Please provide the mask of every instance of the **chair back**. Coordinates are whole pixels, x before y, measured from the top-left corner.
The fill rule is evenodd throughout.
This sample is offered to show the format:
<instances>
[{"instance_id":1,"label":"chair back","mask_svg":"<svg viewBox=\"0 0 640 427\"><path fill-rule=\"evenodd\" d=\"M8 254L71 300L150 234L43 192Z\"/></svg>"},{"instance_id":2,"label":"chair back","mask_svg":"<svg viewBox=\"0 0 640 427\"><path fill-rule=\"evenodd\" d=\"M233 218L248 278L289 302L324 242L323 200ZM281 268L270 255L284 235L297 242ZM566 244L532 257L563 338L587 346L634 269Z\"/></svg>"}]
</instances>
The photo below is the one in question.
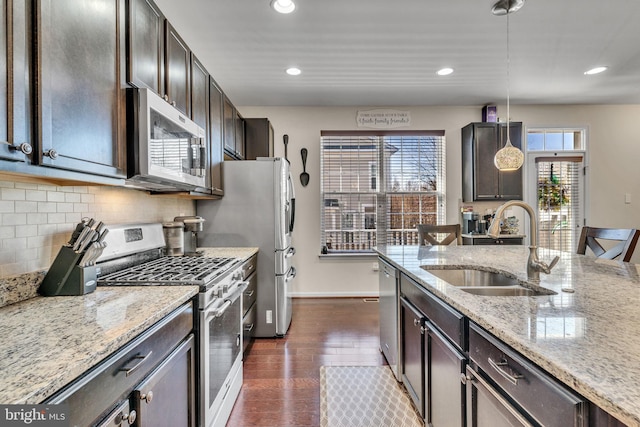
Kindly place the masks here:
<instances>
[{"instance_id":1,"label":"chair back","mask_svg":"<svg viewBox=\"0 0 640 427\"><path fill-rule=\"evenodd\" d=\"M614 259L618 257L623 261L629 262L631 258L640 235L640 230L634 229L624 229L600 228L584 226L581 233L577 249L578 254L586 254L587 247L593 252L596 257L606 259ZM619 242L607 250L601 243L605 241Z\"/></svg>"},{"instance_id":2,"label":"chair back","mask_svg":"<svg viewBox=\"0 0 640 427\"><path fill-rule=\"evenodd\" d=\"M444 225L422 224L418 224L417 227L418 231L419 243L420 246L438 245L449 245L455 241L458 245L462 245L461 228L460 224ZM442 239L438 240L438 236L443 234L447 234Z\"/></svg>"}]
</instances>

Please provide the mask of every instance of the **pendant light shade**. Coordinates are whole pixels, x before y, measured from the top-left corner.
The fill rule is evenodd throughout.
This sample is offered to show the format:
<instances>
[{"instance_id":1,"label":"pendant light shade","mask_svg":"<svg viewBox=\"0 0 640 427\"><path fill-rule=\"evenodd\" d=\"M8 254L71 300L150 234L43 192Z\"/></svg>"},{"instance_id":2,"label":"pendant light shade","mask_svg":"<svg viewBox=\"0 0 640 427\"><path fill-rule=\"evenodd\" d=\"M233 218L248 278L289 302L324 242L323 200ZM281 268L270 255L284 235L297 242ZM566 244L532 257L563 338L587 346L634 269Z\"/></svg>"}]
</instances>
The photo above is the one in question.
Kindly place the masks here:
<instances>
[{"instance_id":1,"label":"pendant light shade","mask_svg":"<svg viewBox=\"0 0 640 427\"><path fill-rule=\"evenodd\" d=\"M519 149L513 146L510 140L510 131L509 127L510 115L510 95L509 91L510 81L510 67L509 44L509 14L518 10L524 5L524 0L500 0L492 7L492 13L499 16L503 15L507 15L507 33L506 37L507 51L507 95L506 142L504 147L497 152L494 158L494 165L501 171L514 171L519 169L524 163L524 153Z\"/></svg>"},{"instance_id":2,"label":"pendant light shade","mask_svg":"<svg viewBox=\"0 0 640 427\"><path fill-rule=\"evenodd\" d=\"M502 171L514 171L519 169L523 165L524 161L524 155L522 151L512 145L508 138L505 146L497 152L494 158L494 163L497 168Z\"/></svg>"}]
</instances>

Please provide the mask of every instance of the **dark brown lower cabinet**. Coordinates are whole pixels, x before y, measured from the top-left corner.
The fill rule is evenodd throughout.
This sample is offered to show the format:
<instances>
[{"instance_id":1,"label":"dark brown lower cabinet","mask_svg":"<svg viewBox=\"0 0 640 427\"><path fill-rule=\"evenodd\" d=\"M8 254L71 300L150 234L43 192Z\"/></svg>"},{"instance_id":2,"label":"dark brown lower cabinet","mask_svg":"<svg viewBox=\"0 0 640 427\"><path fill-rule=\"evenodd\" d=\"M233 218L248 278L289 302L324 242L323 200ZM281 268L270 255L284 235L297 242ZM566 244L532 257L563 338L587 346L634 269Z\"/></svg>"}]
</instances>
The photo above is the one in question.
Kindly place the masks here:
<instances>
[{"instance_id":1,"label":"dark brown lower cabinet","mask_svg":"<svg viewBox=\"0 0 640 427\"><path fill-rule=\"evenodd\" d=\"M426 332L424 343L425 367L426 425L436 427L465 426L466 385L460 380L466 369L466 356L452 345L448 341L431 322L426 322L425 326Z\"/></svg>"},{"instance_id":2,"label":"dark brown lower cabinet","mask_svg":"<svg viewBox=\"0 0 640 427\"><path fill-rule=\"evenodd\" d=\"M401 327L402 359L402 381L416 408L422 417L424 417L424 360L423 356L424 338L422 323L424 318L421 312L402 296L400 302Z\"/></svg>"},{"instance_id":3,"label":"dark brown lower cabinet","mask_svg":"<svg viewBox=\"0 0 640 427\"><path fill-rule=\"evenodd\" d=\"M196 422L195 371L195 347L193 335L192 335L172 352L170 356L139 385L134 389L133 394L134 407L137 413L138 421L137 425L141 427L170 426L177 426L194 427Z\"/></svg>"}]
</instances>

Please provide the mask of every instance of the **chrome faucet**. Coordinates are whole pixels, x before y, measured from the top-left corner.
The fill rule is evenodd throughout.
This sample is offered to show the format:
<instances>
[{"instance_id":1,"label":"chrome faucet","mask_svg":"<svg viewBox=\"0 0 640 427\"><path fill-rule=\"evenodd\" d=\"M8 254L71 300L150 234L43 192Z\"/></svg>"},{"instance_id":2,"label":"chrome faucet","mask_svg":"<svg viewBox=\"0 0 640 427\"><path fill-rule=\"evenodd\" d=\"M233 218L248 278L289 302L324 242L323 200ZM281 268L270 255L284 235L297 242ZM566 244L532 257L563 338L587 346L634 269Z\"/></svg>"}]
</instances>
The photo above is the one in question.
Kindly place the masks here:
<instances>
[{"instance_id":1,"label":"chrome faucet","mask_svg":"<svg viewBox=\"0 0 640 427\"><path fill-rule=\"evenodd\" d=\"M549 265L539 260L537 251L538 247L537 236L537 226L536 213L530 205L522 201L514 200L505 203L496 210L495 216L487 232L488 235L493 238L499 238L500 230L500 221L506 209L512 206L519 206L526 210L529 216L530 222L530 238L529 255L527 263L527 276L529 281L538 283L540 280L540 271L549 274L552 268L556 265L559 260L558 255L553 259Z\"/></svg>"}]
</instances>

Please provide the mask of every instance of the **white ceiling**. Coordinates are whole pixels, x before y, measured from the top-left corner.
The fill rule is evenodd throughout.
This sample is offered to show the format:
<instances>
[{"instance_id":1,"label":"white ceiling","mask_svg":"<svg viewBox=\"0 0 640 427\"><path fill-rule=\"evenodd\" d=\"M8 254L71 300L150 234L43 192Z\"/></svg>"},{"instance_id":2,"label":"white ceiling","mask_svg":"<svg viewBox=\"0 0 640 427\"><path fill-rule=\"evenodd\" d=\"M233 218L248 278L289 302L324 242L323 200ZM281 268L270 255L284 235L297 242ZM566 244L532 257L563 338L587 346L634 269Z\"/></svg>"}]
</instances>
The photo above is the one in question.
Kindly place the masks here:
<instances>
[{"instance_id":1,"label":"white ceiling","mask_svg":"<svg viewBox=\"0 0 640 427\"><path fill-rule=\"evenodd\" d=\"M268 0L156 0L158 6L234 103L241 106L377 106L505 104L507 90L507 19L491 14L492 0L295 0L298 9L288 15L281 15L270 9ZM521 10L510 16L510 97L512 104L640 104L640 0L528 0ZM609 70L599 75L585 76L584 71L598 65L607 65ZM445 65L456 69L452 76L440 77L434 73ZM300 76L290 77L283 71L290 66L299 66L303 71Z\"/></svg>"}]
</instances>

